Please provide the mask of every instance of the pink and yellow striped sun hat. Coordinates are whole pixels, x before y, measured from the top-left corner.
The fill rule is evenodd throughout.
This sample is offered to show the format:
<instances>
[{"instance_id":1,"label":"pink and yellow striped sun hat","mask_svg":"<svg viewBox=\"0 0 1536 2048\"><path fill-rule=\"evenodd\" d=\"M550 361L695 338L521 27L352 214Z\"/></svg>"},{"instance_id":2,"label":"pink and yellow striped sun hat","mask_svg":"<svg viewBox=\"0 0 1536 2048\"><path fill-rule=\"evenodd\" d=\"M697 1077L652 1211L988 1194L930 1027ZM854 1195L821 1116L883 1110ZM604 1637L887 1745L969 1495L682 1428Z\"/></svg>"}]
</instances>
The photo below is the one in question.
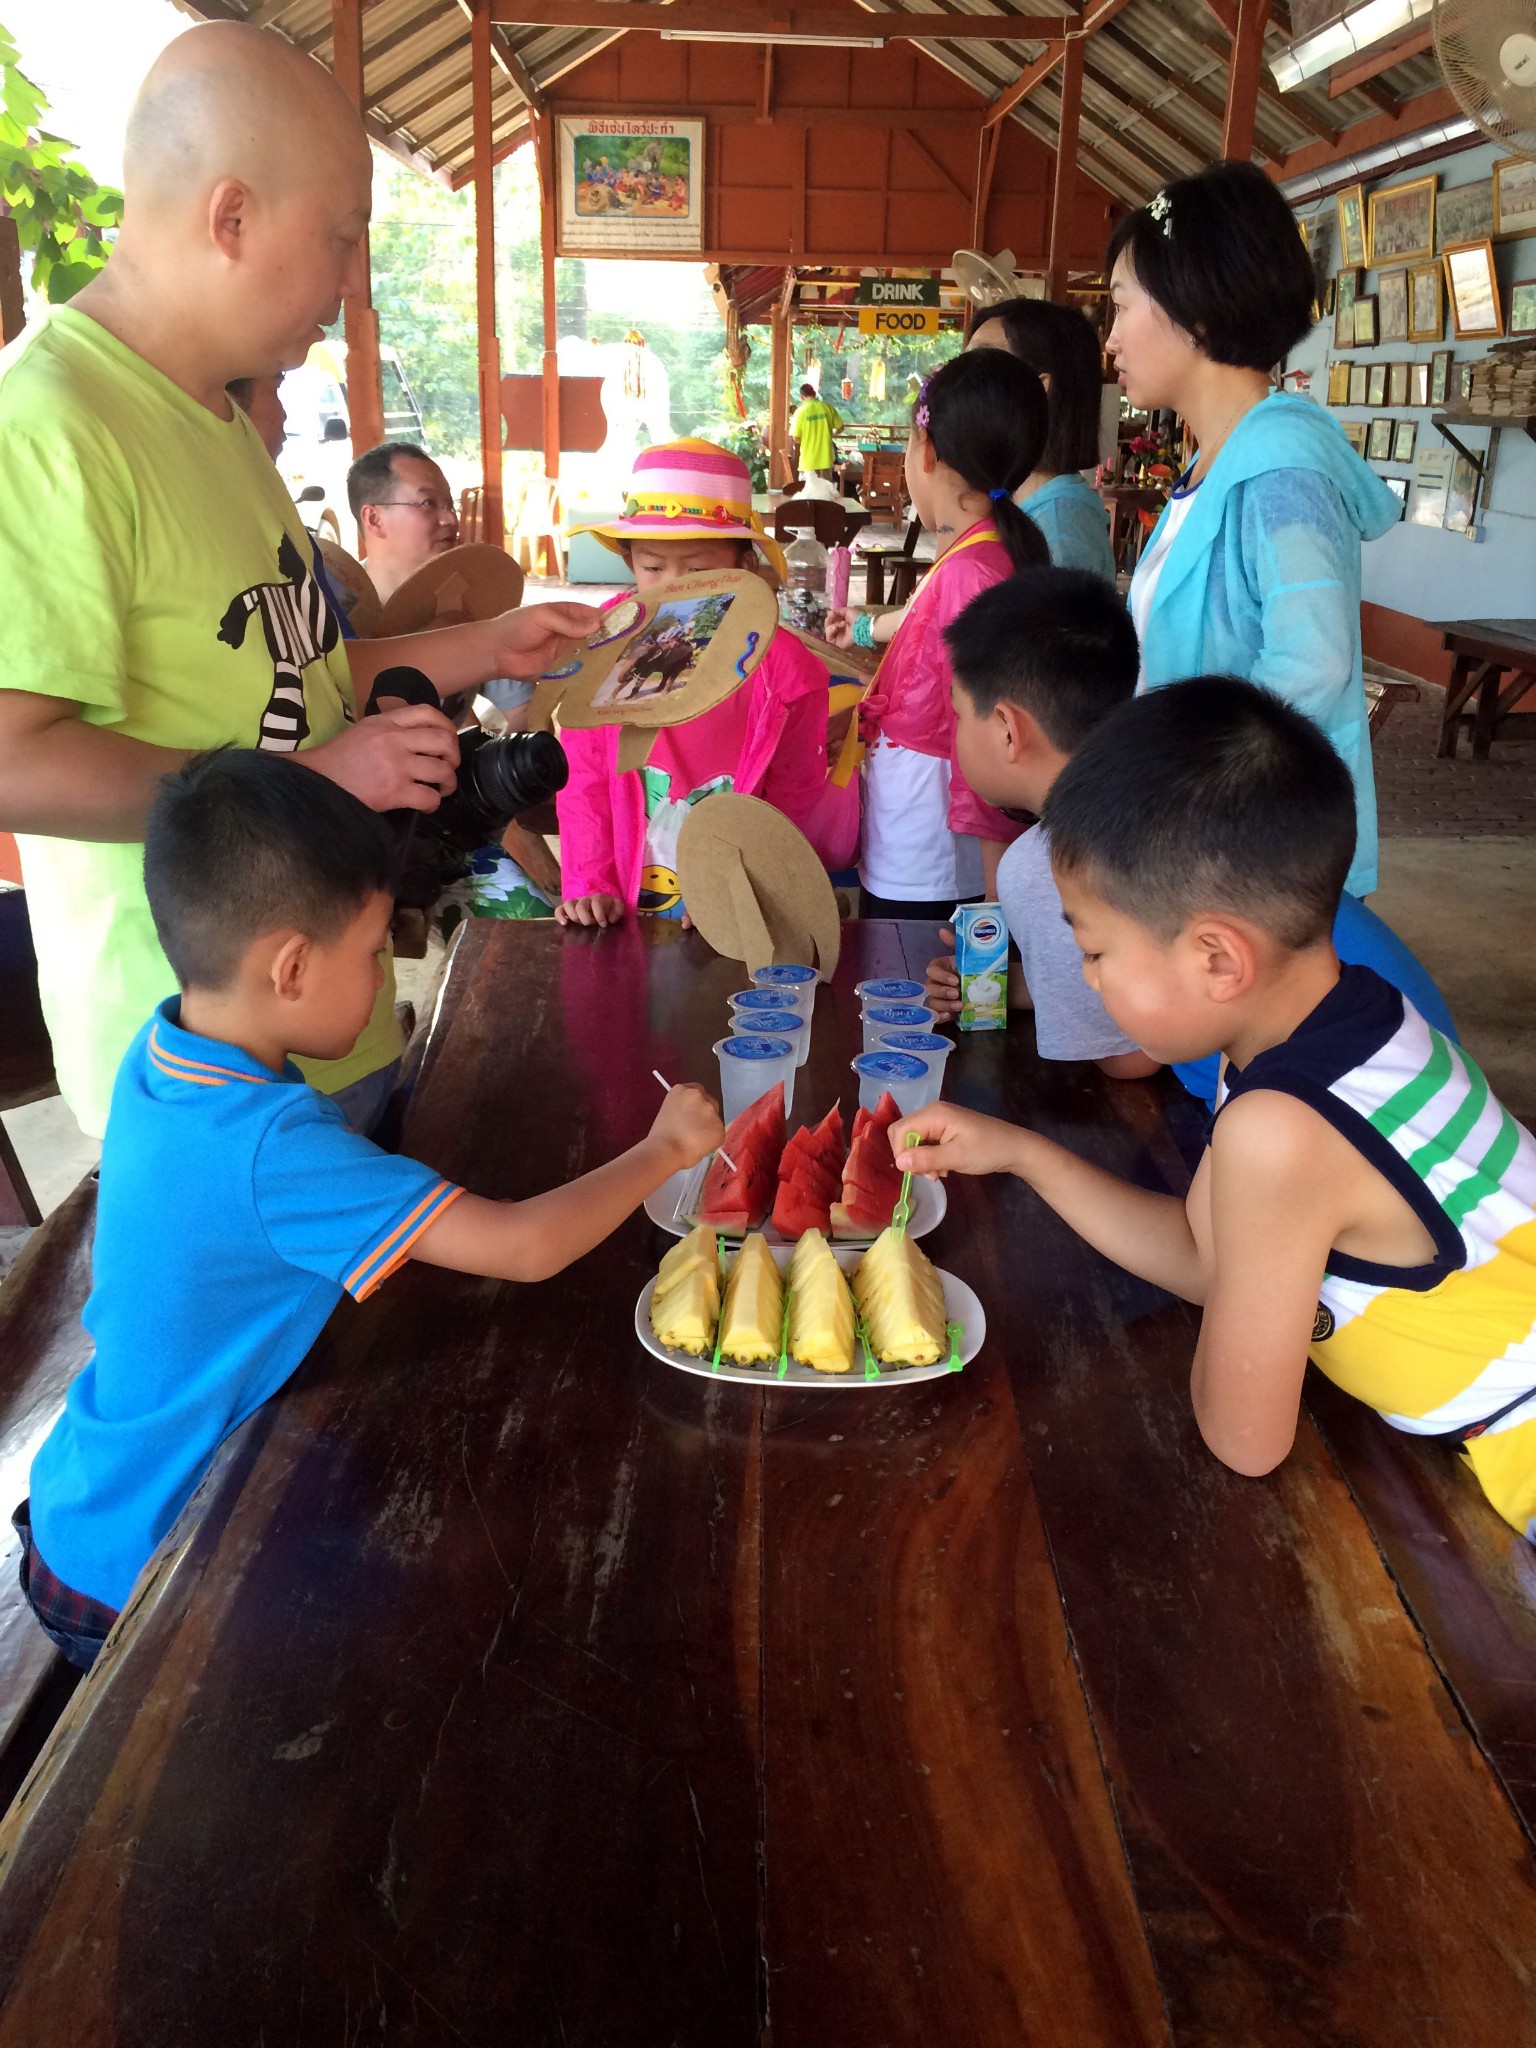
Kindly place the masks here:
<instances>
[{"instance_id":1,"label":"pink and yellow striped sun hat","mask_svg":"<svg viewBox=\"0 0 1536 2048\"><path fill-rule=\"evenodd\" d=\"M786 564L780 544L766 532L752 505L750 472L741 458L704 439L686 438L642 450L636 461L622 518L573 530L594 535L616 553L624 540L743 539L753 542L782 579Z\"/></svg>"}]
</instances>

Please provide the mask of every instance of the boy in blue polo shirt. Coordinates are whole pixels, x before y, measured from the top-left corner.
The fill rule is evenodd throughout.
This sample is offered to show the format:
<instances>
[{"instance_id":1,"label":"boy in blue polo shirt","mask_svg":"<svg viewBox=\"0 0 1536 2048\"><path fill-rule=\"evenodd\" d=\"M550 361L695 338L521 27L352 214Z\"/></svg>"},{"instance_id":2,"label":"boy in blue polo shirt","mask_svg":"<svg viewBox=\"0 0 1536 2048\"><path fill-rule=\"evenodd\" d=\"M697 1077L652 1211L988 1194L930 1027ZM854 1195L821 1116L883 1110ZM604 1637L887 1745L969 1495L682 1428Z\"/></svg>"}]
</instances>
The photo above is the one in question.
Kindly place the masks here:
<instances>
[{"instance_id":1,"label":"boy in blue polo shirt","mask_svg":"<svg viewBox=\"0 0 1536 2048\"><path fill-rule=\"evenodd\" d=\"M697 1087L671 1089L644 1141L579 1180L520 1203L483 1200L350 1131L336 1105L305 1082L288 1055L333 1059L348 1051L372 1012L390 922L395 849L387 822L295 757L228 749L193 761L161 784L145 833L145 885L157 933L183 992L161 1004L126 1054L116 1081L102 1158L92 1294L83 1313L96 1353L70 1387L62 1415L33 1460L30 1500L17 1510L23 1588L48 1635L74 1664L89 1667L144 1565L203 1477L223 1439L295 1371L344 1292L362 1301L408 1258L509 1281L546 1278L594 1247L673 1173L702 1159L724 1135L715 1103Z\"/></svg>"}]
</instances>

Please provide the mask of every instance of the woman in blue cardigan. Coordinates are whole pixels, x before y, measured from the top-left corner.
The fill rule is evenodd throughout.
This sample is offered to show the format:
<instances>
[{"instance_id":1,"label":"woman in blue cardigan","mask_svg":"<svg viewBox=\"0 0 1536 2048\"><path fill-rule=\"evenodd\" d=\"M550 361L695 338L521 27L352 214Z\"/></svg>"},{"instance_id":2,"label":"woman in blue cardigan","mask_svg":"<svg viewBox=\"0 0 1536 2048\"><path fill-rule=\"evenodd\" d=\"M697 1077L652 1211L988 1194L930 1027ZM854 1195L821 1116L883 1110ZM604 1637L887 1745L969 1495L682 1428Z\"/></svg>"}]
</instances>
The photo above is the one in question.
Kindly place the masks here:
<instances>
[{"instance_id":1,"label":"woman in blue cardigan","mask_svg":"<svg viewBox=\"0 0 1536 2048\"><path fill-rule=\"evenodd\" d=\"M1360 642L1361 544L1397 523L1400 505L1317 403L1272 389L1271 373L1313 326L1313 277L1294 218L1271 182L1253 165L1225 162L1169 186L1118 226L1109 249L1114 322L1107 346L1132 407L1174 410L1189 427L1199 453L1166 505L1131 582L1130 605L1142 643L1142 689L1201 674L1229 673L1271 689L1318 723L1352 771L1357 796L1357 847L1347 887L1358 898L1377 886L1376 810Z\"/></svg>"}]
</instances>

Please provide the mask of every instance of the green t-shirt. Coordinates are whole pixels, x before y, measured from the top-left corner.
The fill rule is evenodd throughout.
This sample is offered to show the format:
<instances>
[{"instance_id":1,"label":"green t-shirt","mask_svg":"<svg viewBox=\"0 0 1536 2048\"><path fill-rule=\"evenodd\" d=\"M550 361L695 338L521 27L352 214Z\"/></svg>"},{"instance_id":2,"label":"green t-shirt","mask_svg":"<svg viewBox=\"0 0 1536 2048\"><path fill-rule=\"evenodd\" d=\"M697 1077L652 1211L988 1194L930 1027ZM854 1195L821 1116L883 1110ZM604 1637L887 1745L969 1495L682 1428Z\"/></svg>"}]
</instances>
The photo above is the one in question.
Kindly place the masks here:
<instances>
[{"instance_id":1,"label":"green t-shirt","mask_svg":"<svg viewBox=\"0 0 1536 2048\"><path fill-rule=\"evenodd\" d=\"M842 426L840 417L831 405L819 398L802 401L794 415L791 424L791 432L799 444L799 458L802 471L817 471L833 467L836 459L833 438L834 430Z\"/></svg>"},{"instance_id":2,"label":"green t-shirt","mask_svg":"<svg viewBox=\"0 0 1536 2048\"><path fill-rule=\"evenodd\" d=\"M199 749L227 743L286 751L332 739L353 713L349 664L335 623L313 578L311 546L296 509L244 413L222 422L85 314L59 308L0 355L0 495L9 510L0 533L0 686L79 702L84 721L167 748ZM43 1003L62 1092L87 1134L102 1134L119 1059L158 1002L175 991L175 978L158 944L142 882L142 844L19 837ZM315 1084L333 1092L383 1067L399 1053L391 971L367 1029L347 1060L305 1066Z\"/></svg>"}]
</instances>

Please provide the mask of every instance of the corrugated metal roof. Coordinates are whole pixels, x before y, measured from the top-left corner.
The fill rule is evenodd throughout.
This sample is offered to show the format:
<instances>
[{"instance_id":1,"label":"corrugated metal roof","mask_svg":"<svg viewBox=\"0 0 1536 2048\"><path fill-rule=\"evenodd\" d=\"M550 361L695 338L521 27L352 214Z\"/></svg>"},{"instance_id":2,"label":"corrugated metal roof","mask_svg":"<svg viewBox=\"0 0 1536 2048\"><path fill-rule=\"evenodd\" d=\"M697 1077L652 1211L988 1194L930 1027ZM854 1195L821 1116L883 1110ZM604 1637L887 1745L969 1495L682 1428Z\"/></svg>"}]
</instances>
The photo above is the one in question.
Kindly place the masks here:
<instances>
[{"instance_id":1,"label":"corrugated metal roof","mask_svg":"<svg viewBox=\"0 0 1536 2048\"><path fill-rule=\"evenodd\" d=\"M1207 0L1129 0L1120 13L1090 37L1085 56L1080 155L1084 168L1114 197L1138 205L1168 179L1189 173L1219 155L1229 47ZM461 0L376 0L363 15L366 99L375 133L427 169L460 184L470 173L472 157L469 20ZM521 69L541 92L616 38L609 30L520 28L494 28L493 44L513 60L496 66L493 81L493 133L498 155L517 146L527 135L526 102L512 74ZM1275 167L1289 154L1379 112L1379 100L1353 89L1329 100L1326 77L1282 96L1264 71L1256 120L1256 155ZM328 63L331 53L331 0L178 0L192 13L251 21L276 30ZM945 41L938 37L921 45L927 55L992 100L1049 47L1039 40ZM880 0L870 13L917 13L940 22L944 14L1039 13L1049 0L936 0L910 7L905 0ZM1433 55L1423 53L1401 60L1374 80L1375 92L1407 100L1441 83ZM1018 104L1009 117L1054 148L1059 112L1059 86L1053 73ZM1273 55L1287 43L1282 25L1270 24L1265 51Z\"/></svg>"}]
</instances>

